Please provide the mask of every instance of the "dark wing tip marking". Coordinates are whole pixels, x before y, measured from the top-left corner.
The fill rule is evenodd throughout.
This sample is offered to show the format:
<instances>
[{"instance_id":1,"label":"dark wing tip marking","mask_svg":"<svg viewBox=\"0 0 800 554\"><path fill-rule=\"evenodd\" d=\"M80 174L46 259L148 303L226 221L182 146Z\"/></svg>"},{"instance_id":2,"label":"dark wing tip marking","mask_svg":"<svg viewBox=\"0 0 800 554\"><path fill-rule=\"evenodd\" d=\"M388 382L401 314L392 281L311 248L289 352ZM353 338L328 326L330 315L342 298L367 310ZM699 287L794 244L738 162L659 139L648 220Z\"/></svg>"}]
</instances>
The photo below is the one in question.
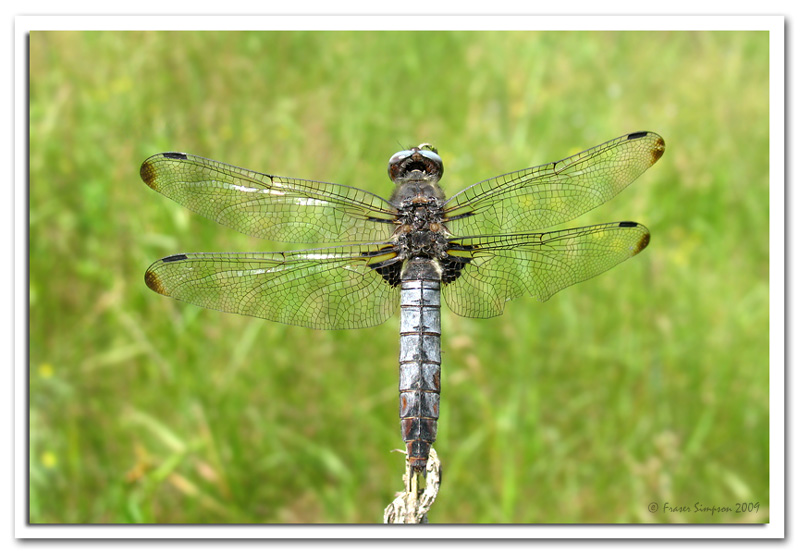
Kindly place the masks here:
<instances>
[{"instance_id":1,"label":"dark wing tip marking","mask_svg":"<svg viewBox=\"0 0 800 554\"><path fill-rule=\"evenodd\" d=\"M644 233L643 234L638 241L632 248L632 255L636 255L647 247L649 243L650 239L650 234L648 230L643 226L635 222L629 221L623 221L618 223L618 227L623 228L636 228L640 227Z\"/></svg>"},{"instance_id":2,"label":"dark wing tip marking","mask_svg":"<svg viewBox=\"0 0 800 554\"><path fill-rule=\"evenodd\" d=\"M646 232L640 239L633 249L633 255L636 255L647 247L650 241L650 233Z\"/></svg>"},{"instance_id":3,"label":"dark wing tip marking","mask_svg":"<svg viewBox=\"0 0 800 554\"><path fill-rule=\"evenodd\" d=\"M168 296L168 292L166 290L162 281L155 268L161 264L180 261L188 259L187 254L177 254L165 257L152 265L145 273L145 284L152 290L163 295Z\"/></svg>"},{"instance_id":4,"label":"dark wing tip marking","mask_svg":"<svg viewBox=\"0 0 800 554\"><path fill-rule=\"evenodd\" d=\"M163 295L167 295L160 278L155 271L151 268L146 271L145 276L145 284L152 290L158 293Z\"/></svg>"},{"instance_id":5,"label":"dark wing tip marking","mask_svg":"<svg viewBox=\"0 0 800 554\"><path fill-rule=\"evenodd\" d=\"M652 164L655 164L663 155L665 151L665 142L662 137L658 137L656 141L652 150L651 155Z\"/></svg>"},{"instance_id":6,"label":"dark wing tip marking","mask_svg":"<svg viewBox=\"0 0 800 554\"><path fill-rule=\"evenodd\" d=\"M645 131L641 131L639 132L631 133L627 135L627 140L633 140L643 138L652 135L655 140L651 152L651 165L656 163L663 155L665 150L665 142L663 138L656 134Z\"/></svg>"},{"instance_id":7,"label":"dark wing tip marking","mask_svg":"<svg viewBox=\"0 0 800 554\"><path fill-rule=\"evenodd\" d=\"M165 152L165 153L154 155L144 161L140 169L140 178L150 187L156 190L156 183L157 171L153 164L154 161L161 157L169 159L182 160L188 159L188 154L176 152Z\"/></svg>"},{"instance_id":8,"label":"dark wing tip marking","mask_svg":"<svg viewBox=\"0 0 800 554\"><path fill-rule=\"evenodd\" d=\"M150 158L143 163L140 169L140 177L150 188L154 188L156 174L155 170L152 165L151 160L153 158Z\"/></svg>"}]
</instances>

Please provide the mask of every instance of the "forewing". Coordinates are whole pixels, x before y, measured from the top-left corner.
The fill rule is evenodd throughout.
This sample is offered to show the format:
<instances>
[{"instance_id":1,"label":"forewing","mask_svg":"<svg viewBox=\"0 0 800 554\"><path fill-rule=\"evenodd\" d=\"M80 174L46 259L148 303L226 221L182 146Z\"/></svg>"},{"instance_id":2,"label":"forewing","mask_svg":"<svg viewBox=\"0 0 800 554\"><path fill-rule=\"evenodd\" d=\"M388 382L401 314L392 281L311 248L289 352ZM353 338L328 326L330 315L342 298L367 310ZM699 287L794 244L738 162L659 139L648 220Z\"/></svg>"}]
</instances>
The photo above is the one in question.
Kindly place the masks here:
<instances>
[{"instance_id":1,"label":"forewing","mask_svg":"<svg viewBox=\"0 0 800 554\"><path fill-rule=\"evenodd\" d=\"M329 183L268 175L184 153L160 153L149 158L141 165L140 176L148 186L188 208L219 223L251 236L277 241L301 243L375 241L388 240L394 229L393 210L385 199L360 189Z\"/></svg>"},{"instance_id":2,"label":"forewing","mask_svg":"<svg viewBox=\"0 0 800 554\"><path fill-rule=\"evenodd\" d=\"M592 278L640 252L649 243L649 231L642 225L630 222L619 222L558 231L502 236L481 236L452 239L456 246L450 252L455 258L466 262L460 270L460 277L443 288L443 295L449 308L458 315L479 318L493 317L502 314L506 301L523 296L532 296L543 302L557 292L576 283Z\"/></svg>"},{"instance_id":3,"label":"forewing","mask_svg":"<svg viewBox=\"0 0 800 554\"><path fill-rule=\"evenodd\" d=\"M398 289L389 285L368 265L394 256L386 244L364 244L331 248L295 251L259 253L198 253L173 255L154 262L145 274L145 283L156 292L186 302L221 311L257 317L287 324L319 329L349 329L377 325L389 318L399 303Z\"/></svg>"},{"instance_id":4,"label":"forewing","mask_svg":"<svg viewBox=\"0 0 800 554\"><path fill-rule=\"evenodd\" d=\"M523 233L546 228L571 220L611 199L663 156L665 142L660 136L651 132L638 132L623 136L559 161L499 176L474 184L451 197L445 205L445 214L450 220L447 226L453 235L489 235L511 233Z\"/></svg>"}]
</instances>

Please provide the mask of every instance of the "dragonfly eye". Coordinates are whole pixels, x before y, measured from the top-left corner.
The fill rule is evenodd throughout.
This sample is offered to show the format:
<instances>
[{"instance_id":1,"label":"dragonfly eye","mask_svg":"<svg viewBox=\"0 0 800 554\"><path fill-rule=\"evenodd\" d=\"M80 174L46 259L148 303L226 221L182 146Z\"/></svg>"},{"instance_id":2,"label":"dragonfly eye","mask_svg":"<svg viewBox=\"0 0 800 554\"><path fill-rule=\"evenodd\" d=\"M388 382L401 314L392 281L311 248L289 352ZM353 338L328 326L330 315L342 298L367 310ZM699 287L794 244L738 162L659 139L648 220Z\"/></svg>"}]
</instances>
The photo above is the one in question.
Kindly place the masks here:
<instances>
[{"instance_id":1,"label":"dragonfly eye","mask_svg":"<svg viewBox=\"0 0 800 554\"><path fill-rule=\"evenodd\" d=\"M441 158L435 150L419 150L419 153L424 157L432 161L443 168L443 163Z\"/></svg>"},{"instance_id":2,"label":"dragonfly eye","mask_svg":"<svg viewBox=\"0 0 800 554\"><path fill-rule=\"evenodd\" d=\"M396 164L409 157L413 154L413 150L404 150L393 154L389 161L389 166Z\"/></svg>"},{"instance_id":3,"label":"dragonfly eye","mask_svg":"<svg viewBox=\"0 0 800 554\"><path fill-rule=\"evenodd\" d=\"M415 147L408 150L404 150L396 153L390 158L388 166L388 174L393 182L410 172L416 170L441 178L444 170L442 160L432 145L428 143L423 143L419 147Z\"/></svg>"}]
</instances>

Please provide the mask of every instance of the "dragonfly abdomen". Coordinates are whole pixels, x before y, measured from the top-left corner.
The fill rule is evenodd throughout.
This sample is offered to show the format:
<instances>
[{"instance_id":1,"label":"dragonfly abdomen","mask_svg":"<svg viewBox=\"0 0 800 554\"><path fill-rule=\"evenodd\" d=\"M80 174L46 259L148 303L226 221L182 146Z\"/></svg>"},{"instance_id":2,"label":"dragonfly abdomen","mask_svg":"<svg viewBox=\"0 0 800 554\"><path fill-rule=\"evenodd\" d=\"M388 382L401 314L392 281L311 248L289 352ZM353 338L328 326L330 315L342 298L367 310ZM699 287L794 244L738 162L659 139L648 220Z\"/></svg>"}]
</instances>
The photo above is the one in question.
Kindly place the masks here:
<instances>
[{"instance_id":1,"label":"dragonfly abdomen","mask_svg":"<svg viewBox=\"0 0 800 554\"><path fill-rule=\"evenodd\" d=\"M431 446L435 442L439 412L440 380L441 357L440 350L441 325L440 320L440 285L434 262L430 260L419 261L430 266L430 278L406 279L401 283L400 366L400 414L403 439L406 443L407 456L412 467L417 471L424 471Z\"/></svg>"}]
</instances>

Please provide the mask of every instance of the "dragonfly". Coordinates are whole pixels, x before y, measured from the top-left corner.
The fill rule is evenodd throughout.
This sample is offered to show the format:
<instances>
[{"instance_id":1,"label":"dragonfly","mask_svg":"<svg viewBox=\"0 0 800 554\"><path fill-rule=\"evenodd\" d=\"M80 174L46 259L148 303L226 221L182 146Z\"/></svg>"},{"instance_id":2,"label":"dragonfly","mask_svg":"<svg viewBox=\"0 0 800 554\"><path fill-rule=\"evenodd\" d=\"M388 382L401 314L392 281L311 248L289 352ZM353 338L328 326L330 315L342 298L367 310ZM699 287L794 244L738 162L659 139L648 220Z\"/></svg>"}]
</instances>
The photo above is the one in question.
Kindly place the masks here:
<instances>
[{"instance_id":1,"label":"dragonfly","mask_svg":"<svg viewBox=\"0 0 800 554\"><path fill-rule=\"evenodd\" d=\"M388 174L395 187L388 199L361 189L332 183L279 176L248 170L186 153L170 152L156 154L143 162L139 175L148 186L194 212L245 234L274 241L328 246L299 250L244 253L186 253L169 255L153 263L145 273L145 284L155 292L202 307L316 329L354 329L382 324L400 308L399 412L407 459L414 472L423 472L438 430L441 364L441 299L458 316L487 319L501 314L507 301L520 297L534 297L543 302L562 289L598 275L645 249L651 236L644 224L624 221L566 229L541 231L567 222L610 200L662 157L666 143L656 132L632 132L558 161L499 175L473 184L448 198L439 184L445 168L436 148L426 143L397 152L389 159Z\"/></svg>"}]
</instances>

